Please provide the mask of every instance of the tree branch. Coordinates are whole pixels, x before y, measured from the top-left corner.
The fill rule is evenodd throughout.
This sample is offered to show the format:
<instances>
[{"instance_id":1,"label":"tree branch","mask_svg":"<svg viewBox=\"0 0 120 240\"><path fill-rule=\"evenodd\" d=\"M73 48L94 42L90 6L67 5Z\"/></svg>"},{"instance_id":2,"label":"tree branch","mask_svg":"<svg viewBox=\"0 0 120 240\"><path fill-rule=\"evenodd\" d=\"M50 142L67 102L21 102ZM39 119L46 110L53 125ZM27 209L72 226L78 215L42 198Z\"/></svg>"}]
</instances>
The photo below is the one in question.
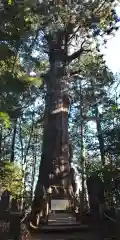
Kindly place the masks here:
<instances>
[{"instance_id":1,"label":"tree branch","mask_svg":"<svg viewBox=\"0 0 120 240\"><path fill-rule=\"evenodd\" d=\"M86 42L84 41L81 45L80 49L72 54L72 55L67 56L67 61L68 63L77 58L81 56L81 54L83 54L85 52L91 52L91 49L84 49L83 44Z\"/></svg>"},{"instance_id":2,"label":"tree branch","mask_svg":"<svg viewBox=\"0 0 120 240\"><path fill-rule=\"evenodd\" d=\"M106 2L106 0L102 2L100 6L96 9L96 11L94 11L95 14L99 12L98 11L100 11L103 6L104 8L104 6Z\"/></svg>"},{"instance_id":3,"label":"tree branch","mask_svg":"<svg viewBox=\"0 0 120 240\"><path fill-rule=\"evenodd\" d=\"M72 71L71 70L69 74L71 75L69 76L75 76L73 75L80 74L81 73L81 69L77 69L79 70Z\"/></svg>"},{"instance_id":4,"label":"tree branch","mask_svg":"<svg viewBox=\"0 0 120 240\"><path fill-rule=\"evenodd\" d=\"M73 40L73 36L74 38L77 32L78 32L81 27L80 24L73 34L69 37L69 42L72 38Z\"/></svg>"}]
</instances>

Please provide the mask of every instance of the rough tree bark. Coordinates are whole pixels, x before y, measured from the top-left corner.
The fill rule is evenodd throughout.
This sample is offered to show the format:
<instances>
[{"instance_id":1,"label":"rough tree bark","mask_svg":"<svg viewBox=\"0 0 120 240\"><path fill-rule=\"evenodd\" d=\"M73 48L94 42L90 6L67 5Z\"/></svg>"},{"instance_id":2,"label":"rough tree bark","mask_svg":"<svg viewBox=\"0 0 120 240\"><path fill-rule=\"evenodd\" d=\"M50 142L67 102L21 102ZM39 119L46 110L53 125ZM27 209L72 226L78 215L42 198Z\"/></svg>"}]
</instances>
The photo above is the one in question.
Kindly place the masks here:
<instances>
[{"instance_id":1,"label":"rough tree bark","mask_svg":"<svg viewBox=\"0 0 120 240\"><path fill-rule=\"evenodd\" d=\"M49 54L50 70L45 80L46 80L47 93L46 96L46 105L45 110L46 120L44 124L43 146L42 151L41 161L38 180L35 192L35 195L32 207L32 210L35 211L35 209L40 208L40 199L43 195L42 189L40 192L41 186L44 186L47 190L51 184L58 185L62 186L67 189L72 185L71 170L69 145L68 126L68 117L69 103L70 105L67 83L68 77L66 73L66 48L62 48L63 39L61 40L59 35L55 42L50 35L48 41L49 50Z\"/></svg>"},{"instance_id":2,"label":"rough tree bark","mask_svg":"<svg viewBox=\"0 0 120 240\"><path fill-rule=\"evenodd\" d=\"M47 101L49 106L48 107L47 120L45 124L44 134L43 145L42 157L41 160L39 180L40 180L41 184L45 186L45 188L49 188L49 175L52 174L57 177L57 174L60 170L61 174L61 181L63 181L63 176L65 172L65 169L68 173L70 171L69 166L69 148L68 127L68 111L69 105L68 101L66 104L67 97L68 97L66 93L66 99L65 101L64 96L62 96L60 88L61 88L61 81L59 81L54 88L53 93L49 93L46 98L46 102ZM68 184L65 180L63 184ZM62 184L62 182L57 183L56 181L56 184Z\"/></svg>"}]
</instances>

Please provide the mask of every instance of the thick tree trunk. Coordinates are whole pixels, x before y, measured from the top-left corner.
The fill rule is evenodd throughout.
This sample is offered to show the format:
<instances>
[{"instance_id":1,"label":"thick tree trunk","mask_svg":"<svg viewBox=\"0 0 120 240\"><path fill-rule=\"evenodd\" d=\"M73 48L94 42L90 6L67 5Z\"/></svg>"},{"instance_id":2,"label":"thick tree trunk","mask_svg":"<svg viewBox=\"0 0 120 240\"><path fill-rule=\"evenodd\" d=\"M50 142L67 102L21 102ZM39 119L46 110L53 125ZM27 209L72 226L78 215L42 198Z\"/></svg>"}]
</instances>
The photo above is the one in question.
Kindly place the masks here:
<instances>
[{"instance_id":1,"label":"thick tree trunk","mask_svg":"<svg viewBox=\"0 0 120 240\"><path fill-rule=\"evenodd\" d=\"M50 185L62 185L66 188L71 185L70 180L70 164L69 147L68 124L68 110L69 106L68 99L68 94L63 95L63 92L61 95L61 81L59 81L59 83L53 91L53 92L47 94L46 99L46 115L47 113L44 129L43 146L40 166L39 173L38 181L36 189L36 195L38 191L39 193L40 185L41 185L45 187L45 189L48 189Z\"/></svg>"},{"instance_id":2,"label":"thick tree trunk","mask_svg":"<svg viewBox=\"0 0 120 240\"><path fill-rule=\"evenodd\" d=\"M69 99L67 85L67 77L65 73L65 62L63 61L62 49L58 53L54 46L54 51L51 50L50 55L50 62L51 66L46 83L47 88L46 101L46 109L45 111L46 119L44 127L43 146L38 180L35 192L35 195L32 208L33 211L40 206L40 200L44 193L43 192L42 187L44 186L46 190L52 185L63 186L67 191L72 184L70 157L69 145L68 126L68 121Z\"/></svg>"},{"instance_id":3,"label":"thick tree trunk","mask_svg":"<svg viewBox=\"0 0 120 240\"><path fill-rule=\"evenodd\" d=\"M48 95L46 100L49 104L48 108L48 112L47 121L45 125L44 135L42 156L40 168L40 176L39 181L40 179L41 184L44 184L45 188L48 188L50 183L49 175L52 174L57 177L57 172L61 171L60 172L61 181L59 177L58 176L59 182L58 180L58 184L62 184L63 179L63 175L65 175L65 171L69 172L70 171L69 156L69 148L68 127L68 110L69 106L68 101L66 104L67 97L68 99L67 92L65 96L61 96L60 86L61 82L60 81L54 92ZM57 180L56 178L55 183ZM65 181L64 184L66 184ZM66 99L63 98L65 97Z\"/></svg>"}]
</instances>

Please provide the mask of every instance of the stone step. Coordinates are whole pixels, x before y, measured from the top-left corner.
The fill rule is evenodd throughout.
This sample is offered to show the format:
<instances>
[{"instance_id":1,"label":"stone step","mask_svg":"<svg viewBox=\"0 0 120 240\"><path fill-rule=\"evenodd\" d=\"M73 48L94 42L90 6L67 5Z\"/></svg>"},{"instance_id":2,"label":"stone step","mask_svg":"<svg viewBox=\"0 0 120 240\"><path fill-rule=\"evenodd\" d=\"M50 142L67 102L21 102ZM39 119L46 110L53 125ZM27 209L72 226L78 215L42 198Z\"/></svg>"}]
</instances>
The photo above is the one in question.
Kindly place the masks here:
<instances>
[{"instance_id":1,"label":"stone step","mask_svg":"<svg viewBox=\"0 0 120 240\"><path fill-rule=\"evenodd\" d=\"M65 225L72 226L70 225L74 226L72 225L76 226L74 225L80 225L80 222L73 222L63 221L65 222L61 221L62 222L58 221L48 221L48 225L63 225L61 226Z\"/></svg>"},{"instance_id":2,"label":"stone step","mask_svg":"<svg viewBox=\"0 0 120 240\"><path fill-rule=\"evenodd\" d=\"M66 213L56 213L54 214L50 214L49 217L48 222L48 226L66 226L70 227L68 226L74 226L72 225L76 226L80 226L80 222L77 222L75 217L73 215Z\"/></svg>"},{"instance_id":3,"label":"stone step","mask_svg":"<svg viewBox=\"0 0 120 240\"><path fill-rule=\"evenodd\" d=\"M65 221L72 222L76 222L76 219L71 217L67 218L63 218L55 217L57 218L53 217L49 217L49 220L52 221L63 221L67 222Z\"/></svg>"},{"instance_id":4,"label":"stone step","mask_svg":"<svg viewBox=\"0 0 120 240\"><path fill-rule=\"evenodd\" d=\"M72 215L71 214L67 214L61 213L63 214L57 213L55 214L50 214L49 217L49 221L60 222L74 222L72 223L76 222L76 218Z\"/></svg>"},{"instance_id":5,"label":"stone step","mask_svg":"<svg viewBox=\"0 0 120 240\"><path fill-rule=\"evenodd\" d=\"M51 224L66 224L70 225L75 224L73 225L78 224L76 221L66 219L62 219L50 220L49 218L48 222L49 226Z\"/></svg>"},{"instance_id":6,"label":"stone step","mask_svg":"<svg viewBox=\"0 0 120 240\"><path fill-rule=\"evenodd\" d=\"M50 218L54 219L52 218L59 219L68 219L69 218L76 219L75 216L71 215L73 214L70 214L66 213L68 214L64 213L54 213L56 214L52 213L49 215L49 219Z\"/></svg>"},{"instance_id":7,"label":"stone step","mask_svg":"<svg viewBox=\"0 0 120 240\"><path fill-rule=\"evenodd\" d=\"M79 231L81 232L84 231L82 232L86 231L84 232L88 231L88 225L83 225L77 224L79 225L47 225L41 226L39 230L41 231L39 232L48 232L46 233L51 232L72 232Z\"/></svg>"}]
</instances>

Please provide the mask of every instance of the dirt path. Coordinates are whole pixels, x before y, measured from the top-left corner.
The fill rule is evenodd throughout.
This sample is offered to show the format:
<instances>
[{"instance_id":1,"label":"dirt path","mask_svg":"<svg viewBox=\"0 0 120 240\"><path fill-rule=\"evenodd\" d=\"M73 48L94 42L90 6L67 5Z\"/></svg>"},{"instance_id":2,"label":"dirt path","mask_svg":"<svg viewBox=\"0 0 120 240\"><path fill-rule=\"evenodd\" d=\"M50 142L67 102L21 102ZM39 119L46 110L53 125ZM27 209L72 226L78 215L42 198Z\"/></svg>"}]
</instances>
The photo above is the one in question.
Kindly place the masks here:
<instances>
[{"instance_id":1,"label":"dirt path","mask_svg":"<svg viewBox=\"0 0 120 240\"><path fill-rule=\"evenodd\" d=\"M54 233L40 233L32 236L30 240L115 240L116 238L111 236L114 236L113 232L110 232L110 227L107 231L107 226L95 226L95 224L94 224L87 230L89 231L76 232L72 232Z\"/></svg>"},{"instance_id":2,"label":"dirt path","mask_svg":"<svg viewBox=\"0 0 120 240\"><path fill-rule=\"evenodd\" d=\"M68 234L63 233L65 234L43 234L37 235L32 237L31 240L77 240L77 239L81 240L99 240L94 238L94 239L92 238L94 237L89 235L91 234L86 233L88 234L83 233L79 233L78 235L78 233L70 234L66 233Z\"/></svg>"},{"instance_id":3,"label":"dirt path","mask_svg":"<svg viewBox=\"0 0 120 240\"><path fill-rule=\"evenodd\" d=\"M67 234L69 233L65 234L65 233L63 234L43 234L37 235L32 237L31 240L103 240L104 238L101 239L100 236L97 235L92 233L79 233Z\"/></svg>"}]
</instances>

